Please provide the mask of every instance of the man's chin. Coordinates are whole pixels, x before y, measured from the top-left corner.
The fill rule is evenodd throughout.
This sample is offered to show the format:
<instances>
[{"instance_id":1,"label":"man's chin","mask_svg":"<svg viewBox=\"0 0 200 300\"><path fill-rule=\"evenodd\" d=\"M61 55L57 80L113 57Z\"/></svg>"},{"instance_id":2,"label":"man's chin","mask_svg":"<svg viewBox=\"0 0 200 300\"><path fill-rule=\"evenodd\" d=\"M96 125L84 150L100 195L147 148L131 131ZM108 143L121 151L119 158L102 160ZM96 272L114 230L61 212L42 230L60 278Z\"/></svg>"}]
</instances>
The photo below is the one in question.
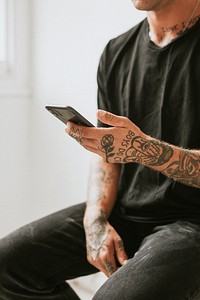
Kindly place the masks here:
<instances>
[{"instance_id":1,"label":"man's chin","mask_svg":"<svg viewBox=\"0 0 200 300\"><path fill-rule=\"evenodd\" d=\"M149 0L132 0L133 5L134 5L137 10L146 11L151 11L155 9L156 5L155 1Z\"/></svg>"}]
</instances>

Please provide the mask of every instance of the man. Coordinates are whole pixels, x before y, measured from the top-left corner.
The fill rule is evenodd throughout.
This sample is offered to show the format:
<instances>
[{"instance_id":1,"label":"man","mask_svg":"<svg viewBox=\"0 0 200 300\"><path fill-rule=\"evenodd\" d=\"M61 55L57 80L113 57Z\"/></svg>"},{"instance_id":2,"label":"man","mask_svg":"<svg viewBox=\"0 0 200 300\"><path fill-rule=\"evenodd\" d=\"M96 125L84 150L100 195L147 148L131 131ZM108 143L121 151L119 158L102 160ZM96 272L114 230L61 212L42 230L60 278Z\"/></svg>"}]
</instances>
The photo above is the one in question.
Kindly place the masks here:
<instances>
[{"instance_id":1,"label":"man","mask_svg":"<svg viewBox=\"0 0 200 300\"><path fill-rule=\"evenodd\" d=\"M79 299L64 280L101 271L105 273L109 278L96 294L93 299L176 300L200 298L200 140L199 132L200 117L200 5L199 0L133 0L134 7L147 11L147 18L128 32L113 40L108 44L101 58L98 74L99 128L88 128L69 123L66 131L87 149L97 154L91 169L87 205L82 204L66 209L28 225L2 240L0 244L0 296L1 300L14 299Z\"/></svg>"}]
</instances>

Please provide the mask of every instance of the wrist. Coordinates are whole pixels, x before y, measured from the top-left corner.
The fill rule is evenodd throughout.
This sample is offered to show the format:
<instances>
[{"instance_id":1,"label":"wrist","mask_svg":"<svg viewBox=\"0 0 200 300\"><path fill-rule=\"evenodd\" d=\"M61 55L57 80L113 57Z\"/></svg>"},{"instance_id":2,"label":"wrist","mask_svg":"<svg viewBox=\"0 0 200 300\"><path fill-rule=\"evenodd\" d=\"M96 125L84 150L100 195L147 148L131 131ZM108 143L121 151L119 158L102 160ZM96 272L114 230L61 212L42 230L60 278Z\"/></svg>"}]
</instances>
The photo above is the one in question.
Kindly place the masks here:
<instances>
[{"instance_id":1,"label":"wrist","mask_svg":"<svg viewBox=\"0 0 200 300\"><path fill-rule=\"evenodd\" d=\"M83 220L84 226L89 226L89 225L94 223L94 220L96 223L96 220L101 220L102 223L106 223L107 221L107 214L105 210L103 208L96 205L92 205L87 207L86 208Z\"/></svg>"}]
</instances>

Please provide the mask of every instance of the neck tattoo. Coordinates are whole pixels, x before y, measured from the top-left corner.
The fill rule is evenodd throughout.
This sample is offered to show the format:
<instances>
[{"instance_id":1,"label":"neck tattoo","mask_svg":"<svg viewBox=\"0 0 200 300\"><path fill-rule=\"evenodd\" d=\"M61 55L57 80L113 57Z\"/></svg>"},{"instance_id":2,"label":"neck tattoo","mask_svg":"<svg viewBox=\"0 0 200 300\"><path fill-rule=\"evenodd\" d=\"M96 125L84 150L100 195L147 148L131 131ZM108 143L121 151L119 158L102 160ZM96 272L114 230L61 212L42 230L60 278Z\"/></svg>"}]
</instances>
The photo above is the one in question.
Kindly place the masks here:
<instances>
[{"instance_id":1,"label":"neck tattoo","mask_svg":"<svg viewBox=\"0 0 200 300\"><path fill-rule=\"evenodd\" d=\"M189 18L186 23L185 22L184 29L180 32L182 33L186 31L190 26L191 22L192 21L199 6L200 2L200 0L197 0L197 2ZM166 44L167 45L175 38L173 34L173 30L171 30L169 37ZM150 30L149 35L149 37L152 38L152 34ZM176 25L173 27L171 28L176 28ZM197 19L198 21L198 18Z\"/></svg>"}]
</instances>

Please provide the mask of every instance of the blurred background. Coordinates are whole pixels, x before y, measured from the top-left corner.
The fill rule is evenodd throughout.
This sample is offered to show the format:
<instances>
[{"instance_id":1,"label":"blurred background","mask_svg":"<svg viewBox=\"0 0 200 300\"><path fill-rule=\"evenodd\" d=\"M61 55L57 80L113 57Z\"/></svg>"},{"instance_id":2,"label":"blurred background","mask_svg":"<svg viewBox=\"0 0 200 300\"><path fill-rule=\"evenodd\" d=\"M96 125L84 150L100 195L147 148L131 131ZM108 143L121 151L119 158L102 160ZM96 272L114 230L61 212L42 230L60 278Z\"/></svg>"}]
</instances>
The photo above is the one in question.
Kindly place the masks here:
<instances>
[{"instance_id":1,"label":"blurred background","mask_svg":"<svg viewBox=\"0 0 200 300\"><path fill-rule=\"evenodd\" d=\"M65 134L65 126L44 109L46 104L63 105L71 105L80 112L92 122L96 124L96 94L97 90L96 77L99 58L108 41L129 29L145 17L144 13L136 11L130 0L34 0L0 0L0 147L1 151L0 160L0 238L17 228L31 221L76 203L86 201L88 172L91 155L77 143ZM82 295L82 299L90 299L86 290L86 296ZM99 278L93 279L93 287L96 279L98 286ZM79 280L72 283L79 286ZM83 286L87 285L84 278Z\"/></svg>"}]
</instances>

